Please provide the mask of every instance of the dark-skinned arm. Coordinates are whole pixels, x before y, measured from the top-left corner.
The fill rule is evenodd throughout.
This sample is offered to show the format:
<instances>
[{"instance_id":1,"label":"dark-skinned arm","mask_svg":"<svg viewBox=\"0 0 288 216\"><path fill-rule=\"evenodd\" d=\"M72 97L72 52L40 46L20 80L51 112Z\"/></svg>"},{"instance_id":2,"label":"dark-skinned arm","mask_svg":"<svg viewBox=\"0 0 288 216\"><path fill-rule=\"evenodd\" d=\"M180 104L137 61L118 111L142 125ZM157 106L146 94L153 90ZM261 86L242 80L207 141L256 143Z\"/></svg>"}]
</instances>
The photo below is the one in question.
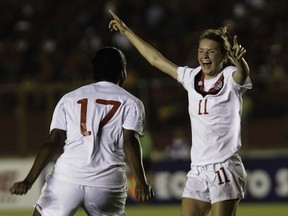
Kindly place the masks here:
<instances>
[{"instance_id":1,"label":"dark-skinned arm","mask_svg":"<svg viewBox=\"0 0 288 216\"><path fill-rule=\"evenodd\" d=\"M17 182L13 185L10 189L11 194L21 195L26 194L38 177L43 170L51 160L55 159L55 157L63 152L63 146L65 145L66 135L66 131L58 129L53 129L50 133L47 140L43 146L42 146L37 154L31 169L26 177L23 181Z\"/></svg>"},{"instance_id":2,"label":"dark-skinned arm","mask_svg":"<svg viewBox=\"0 0 288 216\"><path fill-rule=\"evenodd\" d=\"M136 182L135 193L136 191L136 198L140 201L145 202L150 200L154 195L153 189L151 187L148 183L146 178L145 171L143 166L142 157L142 150L139 138L139 134L134 131L124 129L124 148L126 160L129 165Z\"/></svg>"}]
</instances>

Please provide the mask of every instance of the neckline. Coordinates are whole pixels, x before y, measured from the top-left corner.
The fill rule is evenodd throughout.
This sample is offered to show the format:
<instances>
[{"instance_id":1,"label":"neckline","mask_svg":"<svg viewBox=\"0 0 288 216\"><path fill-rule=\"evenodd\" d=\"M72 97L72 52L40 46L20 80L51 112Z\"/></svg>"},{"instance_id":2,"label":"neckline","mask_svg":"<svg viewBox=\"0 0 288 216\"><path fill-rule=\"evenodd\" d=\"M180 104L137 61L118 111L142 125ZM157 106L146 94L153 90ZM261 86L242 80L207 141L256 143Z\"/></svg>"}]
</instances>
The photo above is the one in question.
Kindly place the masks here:
<instances>
[{"instance_id":1,"label":"neckline","mask_svg":"<svg viewBox=\"0 0 288 216\"><path fill-rule=\"evenodd\" d=\"M222 88L223 84L223 78L224 80L223 72L221 72L215 77L209 80L207 80L205 81L211 82L215 81L214 86L212 83L212 87L207 91L204 90L205 76L202 70L201 73L201 77L199 83L198 81L199 89L201 92L212 93L213 93L217 91ZM213 81L210 81L211 80Z\"/></svg>"}]
</instances>

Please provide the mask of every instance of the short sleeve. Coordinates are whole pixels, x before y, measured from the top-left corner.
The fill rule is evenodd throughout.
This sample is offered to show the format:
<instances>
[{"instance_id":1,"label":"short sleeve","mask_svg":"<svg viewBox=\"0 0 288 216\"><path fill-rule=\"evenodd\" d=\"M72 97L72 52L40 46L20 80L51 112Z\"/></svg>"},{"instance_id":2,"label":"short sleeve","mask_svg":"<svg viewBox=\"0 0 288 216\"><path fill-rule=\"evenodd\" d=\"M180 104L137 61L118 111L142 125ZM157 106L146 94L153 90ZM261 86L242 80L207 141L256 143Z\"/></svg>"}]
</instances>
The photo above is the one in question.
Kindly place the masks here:
<instances>
[{"instance_id":1,"label":"short sleeve","mask_svg":"<svg viewBox=\"0 0 288 216\"><path fill-rule=\"evenodd\" d=\"M186 85L185 87L186 84L185 79L186 81L188 77L189 79L189 74L190 74L192 73L187 73L188 69L188 67L179 67L177 68L178 78L178 82L181 83L186 89Z\"/></svg>"},{"instance_id":2,"label":"short sleeve","mask_svg":"<svg viewBox=\"0 0 288 216\"><path fill-rule=\"evenodd\" d=\"M251 80L249 76L248 76L245 81L245 83L241 86L240 87L240 92L244 92L243 93L248 89L252 89L252 87L253 85Z\"/></svg>"},{"instance_id":3,"label":"short sleeve","mask_svg":"<svg viewBox=\"0 0 288 216\"><path fill-rule=\"evenodd\" d=\"M187 67L178 67L177 70L178 77L177 77L179 84L180 82L187 91L192 86L194 86L194 80L195 74L197 74L201 69L201 67L200 66L196 68L190 68L186 66Z\"/></svg>"},{"instance_id":4,"label":"short sleeve","mask_svg":"<svg viewBox=\"0 0 288 216\"><path fill-rule=\"evenodd\" d=\"M61 129L67 131L66 118L66 113L64 103L63 97L57 104L54 110L52 120L50 126L50 131L57 128L57 129Z\"/></svg>"},{"instance_id":5,"label":"short sleeve","mask_svg":"<svg viewBox=\"0 0 288 216\"><path fill-rule=\"evenodd\" d=\"M140 134L141 136L143 135L143 131L145 119L145 111L143 103L140 101L139 101L129 104L124 121L123 128L130 130L133 130Z\"/></svg>"},{"instance_id":6,"label":"short sleeve","mask_svg":"<svg viewBox=\"0 0 288 216\"><path fill-rule=\"evenodd\" d=\"M230 66L226 68L225 68L224 72L224 76L228 76L230 81L234 87L234 89L241 94L243 94L246 90L251 89L252 89L252 82L249 76L246 79L243 85L240 85L235 82L232 75L233 75L233 73L238 69L234 66Z\"/></svg>"}]
</instances>

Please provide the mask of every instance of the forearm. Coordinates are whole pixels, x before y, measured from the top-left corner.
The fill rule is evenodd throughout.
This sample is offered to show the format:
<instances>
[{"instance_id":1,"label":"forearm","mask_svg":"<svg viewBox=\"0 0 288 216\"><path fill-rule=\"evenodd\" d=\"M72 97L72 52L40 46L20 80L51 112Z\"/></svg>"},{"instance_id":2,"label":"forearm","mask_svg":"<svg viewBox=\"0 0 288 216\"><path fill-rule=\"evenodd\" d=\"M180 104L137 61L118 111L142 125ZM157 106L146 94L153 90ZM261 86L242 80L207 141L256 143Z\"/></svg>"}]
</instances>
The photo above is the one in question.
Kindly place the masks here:
<instances>
[{"instance_id":1,"label":"forearm","mask_svg":"<svg viewBox=\"0 0 288 216\"><path fill-rule=\"evenodd\" d=\"M248 75L249 77L250 70L248 65L244 58L243 57L240 59L235 61L237 69L238 72L239 70L242 75L247 77Z\"/></svg>"},{"instance_id":2,"label":"forearm","mask_svg":"<svg viewBox=\"0 0 288 216\"><path fill-rule=\"evenodd\" d=\"M37 154L32 167L30 171L24 180L19 182L14 183L14 184L10 189L11 194L21 195L26 194L28 190L32 187L33 184L39 176L40 174L50 161L55 158L58 154L63 152L63 147L65 143L66 137L66 131L58 129L53 129L49 135L47 141L41 148Z\"/></svg>"},{"instance_id":3,"label":"forearm","mask_svg":"<svg viewBox=\"0 0 288 216\"><path fill-rule=\"evenodd\" d=\"M245 83L246 78L249 76L250 72L249 66L248 65L244 58L243 57L240 59L236 59L235 62L237 70L235 73L234 78L234 79L237 83L241 85Z\"/></svg>"},{"instance_id":4,"label":"forearm","mask_svg":"<svg viewBox=\"0 0 288 216\"><path fill-rule=\"evenodd\" d=\"M135 47L140 53L151 65L156 66L155 63L156 60L162 58L163 58L162 54L149 44L136 35L133 31L128 28L127 29L124 33L123 31L123 33L128 39Z\"/></svg>"},{"instance_id":5,"label":"forearm","mask_svg":"<svg viewBox=\"0 0 288 216\"><path fill-rule=\"evenodd\" d=\"M234 81L240 85L243 85L248 77L250 72L249 67L247 63L244 58L244 56L246 53L246 49L238 43L237 35L235 35L234 38L233 46L231 52L230 51L231 56L235 62L236 66L237 69L235 73L233 73L233 77Z\"/></svg>"},{"instance_id":6,"label":"forearm","mask_svg":"<svg viewBox=\"0 0 288 216\"><path fill-rule=\"evenodd\" d=\"M142 150L138 134L132 131L126 130L124 128L124 150L126 158L126 160L128 163L130 167L132 173L134 177L136 183L135 188L136 198L141 201L147 201L151 199L154 195L153 189L150 186L147 181L142 161Z\"/></svg>"},{"instance_id":7,"label":"forearm","mask_svg":"<svg viewBox=\"0 0 288 216\"><path fill-rule=\"evenodd\" d=\"M131 170L133 176L134 176L136 183L136 184L140 184L147 183L147 181L143 165L142 160L142 152L141 147L139 142L125 142L124 144L124 148L125 152L126 160Z\"/></svg>"},{"instance_id":8,"label":"forearm","mask_svg":"<svg viewBox=\"0 0 288 216\"><path fill-rule=\"evenodd\" d=\"M40 150L37 154L31 169L30 170L24 181L26 181L30 183L32 185L36 180L39 176L43 170L52 159L53 159L57 152L56 150L51 148L49 145L45 144Z\"/></svg>"},{"instance_id":9,"label":"forearm","mask_svg":"<svg viewBox=\"0 0 288 216\"><path fill-rule=\"evenodd\" d=\"M148 43L146 42L138 36L131 30L127 27L126 31L122 32L122 34L126 36L128 39L139 52L150 64L158 69L163 72L171 76L172 78L177 79L177 65L176 65L167 59L156 49Z\"/></svg>"},{"instance_id":10,"label":"forearm","mask_svg":"<svg viewBox=\"0 0 288 216\"><path fill-rule=\"evenodd\" d=\"M136 183L137 184L142 184L147 183L147 181L143 166L142 161L138 160L138 159L140 156L139 152L137 157L137 155L133 155L131 154L127 157L127 161L131 170L132 174L134 176ZM136 153L135 151L134 153Z\"/></svg>"},{"instance_id":11,"label":"forearm","mask_svg":"<svg viewBox=\"0 0 288 216\"><path fill-rule=\"evenodd\" d=\"M115 30L119 30L121 34L127 37L127 38L140 53L150 64L158 69L163 72L169 75L175 79L177 79L177 66L164 57L163 55L152 46L143 40L139 37L130 29L125 25L113 11L109 10L114 19L109 23L109 27L111 31Z\"/></svg>"}]
</instances>

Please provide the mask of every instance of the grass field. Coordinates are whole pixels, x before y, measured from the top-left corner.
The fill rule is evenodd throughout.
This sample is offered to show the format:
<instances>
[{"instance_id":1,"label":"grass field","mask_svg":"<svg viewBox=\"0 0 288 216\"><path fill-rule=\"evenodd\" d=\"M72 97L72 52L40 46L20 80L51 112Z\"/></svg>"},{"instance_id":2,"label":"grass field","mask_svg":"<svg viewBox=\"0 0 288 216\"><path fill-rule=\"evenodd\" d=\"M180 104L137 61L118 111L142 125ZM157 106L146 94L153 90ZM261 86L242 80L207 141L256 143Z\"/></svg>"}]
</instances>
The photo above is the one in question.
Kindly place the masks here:
<instances>
[{"instance_id":1,"label":"grass field","mask_svg":"<svg viewBox=\"0 0 288 216\"><path fill-rule=\"evenodd\" d=\"M288 216L288 204L272 204L262 203L260 204L241 204L239 208L237 216ZM180 216L180 206L176 206L174 205L170 206L164 205L138 205L136 206L128 206L126 212L128 216ZM32 211L0 211L0 216L32 216ZM78 211L75 216L85 216L86 214L82 211Z\"/></svg>"}]
</instances>

